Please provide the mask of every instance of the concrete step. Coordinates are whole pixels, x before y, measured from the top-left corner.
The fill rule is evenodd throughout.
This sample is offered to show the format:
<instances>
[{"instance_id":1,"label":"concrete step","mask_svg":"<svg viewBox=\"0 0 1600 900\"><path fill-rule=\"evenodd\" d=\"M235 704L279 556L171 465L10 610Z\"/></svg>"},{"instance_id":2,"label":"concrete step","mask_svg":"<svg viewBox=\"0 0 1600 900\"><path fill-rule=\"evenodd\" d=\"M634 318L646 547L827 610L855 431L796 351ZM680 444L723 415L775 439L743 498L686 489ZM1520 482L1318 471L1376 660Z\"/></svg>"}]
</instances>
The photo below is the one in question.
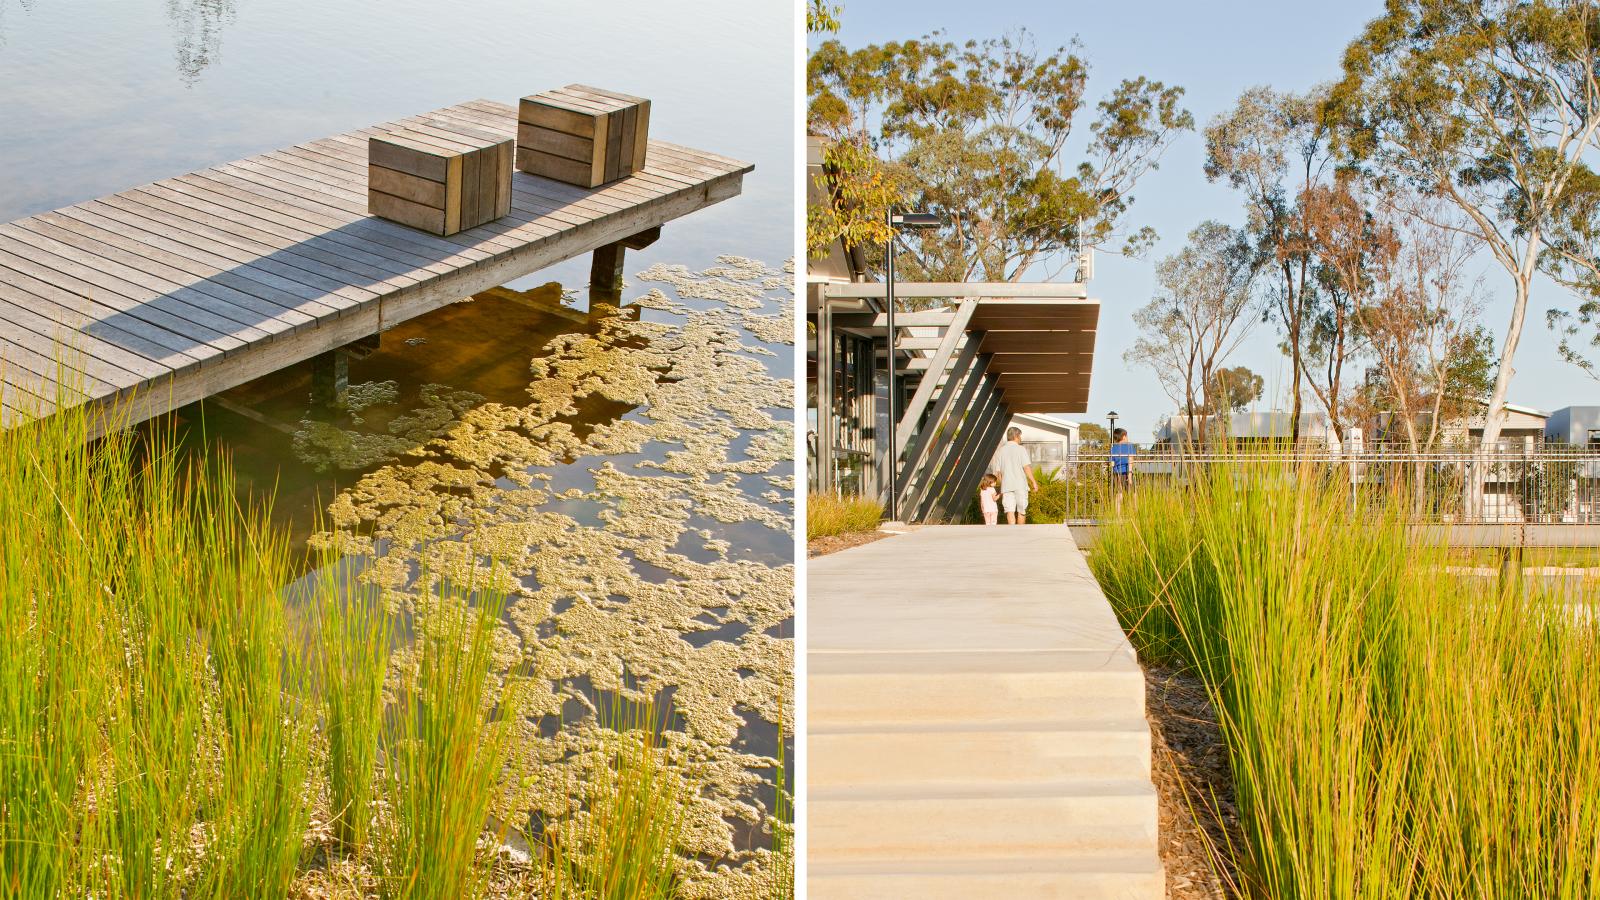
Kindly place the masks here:
<instances>
[{"instance_id":1,"label":"concrete step","mask_svg":"<svg viewBox=\"0 0 1600 900\"><path fill-rule=\"evenodd\" d=\"M1153 852L1135 856L1099 856L1047 859L1017 858L919 860L912 866L899 861L811 863L807 873L807 895L815 900L882 900L886 898L918 898L922 900L976 900L980 898L1015 898L1019 900L1160 900L1165 894L1164 872Z\"/></svg>"},{"instance_id":2,"label":"concrete step","mask_svg":"<svg viewBox=\"0 0 1600 900\"><path fill-rule=\"evenodd\" d=\"M921 785L844 789L816 784L808 793L808 860L815 864L856 860L928 860L958 857L1015 857L1056 858L1076 854L1154 856L1158 832L1156 794L1147 778L977 785Z\"/></svg>"},{"instance_id":3,"label":"concrete step","mask_svg":"<svg viewBox=\"0 0 1600 900\"><path fill-rule=\"evenodd\" d=\"M1017 653L1000 651L962 652L846 653L815 652L808 655L808 724L812 728L885 724L1014 722L1143 716L1144 679L1130 648L1111 650L1076 650Z\"/></svg>"},{"instance_id":4,"label":"concrete step","mask_svg":"<svg viewBox=\"0 0 1600 900\"><path fill-rule=\"evenodd\" d=\"M826 788L885 787L916 784L969 784L1110 779L1148 779L1151 768L1151 741L1148 723L1141 718L986 723L952 723L811 727L807 741L809 782Z\"/></svg>"}]
</instances>

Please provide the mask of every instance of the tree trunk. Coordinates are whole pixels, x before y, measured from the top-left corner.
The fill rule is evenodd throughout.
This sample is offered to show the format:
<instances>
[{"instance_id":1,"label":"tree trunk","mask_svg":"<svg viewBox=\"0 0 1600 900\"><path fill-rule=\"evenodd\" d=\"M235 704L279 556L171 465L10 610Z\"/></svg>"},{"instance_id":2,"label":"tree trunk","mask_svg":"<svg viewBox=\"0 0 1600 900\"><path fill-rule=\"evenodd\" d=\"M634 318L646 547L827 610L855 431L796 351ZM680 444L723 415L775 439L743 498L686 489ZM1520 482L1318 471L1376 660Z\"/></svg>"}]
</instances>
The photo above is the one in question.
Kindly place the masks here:
<instances>
[{"instance_id":1,"label":"tree trunk","mask_svg":"<svg viewBox=\"0 0 1600 900\"><path fill-rule=\"evenodd\" d=\"M1528 263L1524 262L1524 271L1517 273L1515 289L1515 301L1511 321L1503 344L1495 384L1485 414L1485 424L1482 444L1491 448L1498 440L1504 424L1505 414L1504 408L1510 380L1514 373L1512 362L1520 340L1531 286L1531 274ZM1528 262L1534 257L1530 251Z\"/></svg>"},{"instance_id":2,"label":"tree trunk","mask_svg":"<svg viewBox=\"0 0 1600 900\"><path fill-rule=\"evenodd\" d=\"M1520 338L1531 286L1531 267L1535 258L1536 234L1529 237L1529 250L1520 271L1516 273L1515 300L1511 321L1502 348L1498 372L1485 415L1484 431L1479 450L1491 453L1498 441L1505 420L1505 399L1510 380L1514 373L1512 363ZM1472 475L1467 481L1467 510L1478 509L1481 514L1487 463L1482 453L1472 468Z\"/></svg>"}]
</instances>

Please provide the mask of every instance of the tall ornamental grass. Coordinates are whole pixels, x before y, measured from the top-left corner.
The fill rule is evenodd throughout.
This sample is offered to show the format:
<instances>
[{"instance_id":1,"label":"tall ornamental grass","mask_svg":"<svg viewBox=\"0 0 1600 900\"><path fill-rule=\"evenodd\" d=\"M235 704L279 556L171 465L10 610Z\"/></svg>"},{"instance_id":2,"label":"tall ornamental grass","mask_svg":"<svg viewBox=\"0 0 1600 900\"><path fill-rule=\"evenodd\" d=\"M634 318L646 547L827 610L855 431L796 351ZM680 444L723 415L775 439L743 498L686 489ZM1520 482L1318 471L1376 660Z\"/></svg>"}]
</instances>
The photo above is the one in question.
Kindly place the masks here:
<instances>
[{"instance_id":1,"label":"tall ornamental grass","mask_svg":"<svg viewBox=\"0 0 1600 900\"><path fill-rule=\"evenodd\" d=\"M383 720L385 676L395 636L395 623L378 591L358 583L339 565L327 565L319 572L318 669L326 746L326 771L334 837L347 852L366 849L374 815L379 738Z\"/></svg>"},{"instance_id":2,"label":"tall ornamental grass","mask_svg":"<svg viewBox=\"0 0 1600 900\"><path fill-rule=\"evenodd\" d=\"M172 435L122 432L92 441L89 416L70 410L0 433L0 900L67 897L211 900L288 897L311 858L307 848L313 811L328 815L337 846L386 898L456 900L484 895L506 828L495 801L508 797L507 759L521 714L523 671L498 676L495 654L505 596L435 579L425 570L398 606L353 576L362 561L319 558L307 601L290 605L285 594L300 564L264 505L246 503L226 459L182 458ZM562 839L542 856L552 897L657 899L679 895L684 801L697 787L667 761L661 723L647 708L613 711L607 723L620 736L599 760L592 783L574 786L581 814L548 827Z\"/></svg>"},{"instance_id":3,"label":"tall ornamental grass","mask_svg":"<svg viewBox=\"0 0 1600 900\"><path fill-rule=\"evenodd\" d=\"M509 752L520 694L511 683L502 687L493 673L494 639L504 605L503 594L476 594L469 585L439 583L417 596L415 647L400 661L397 695L380 728L382 753L379 788L388 807L376 840L381 896L409 900L464 900L485 895L489 861L479 847ZM493 846L504 842L504 825Z\"/></svg>"},{"instance_id":4,"label":"tall ornamental grass","mask_svg":"<svg viewBox=\"0 0 1600 900\"><path fill-rule=\"evenodd\" d=\"M843 497L828 493L809 493L807 499L807 539L876 530L883 518L884 508L883 503L863 497L847 496Z\"/></svg>"},{"instance_id":5,"label":"tall ornamental grass","mask_svg":"<svg viewBox=\"0 0 1600 900\"><path fill-rule=\"evenodd\" d=\"M0 434L0 897L201 897L284 896L295 874L309 813L311 718L298 701L304 665L290 640L278 591L291 572L286 540L267 526L267 509L241 506L227 465L180 463L167 441L139 442L122 432L90 444L90 422L82 413L64 413Z\"/></svg>"},{"instance_id":6,"label":"tall ornamental grass","mask_svg":"<svg viewBox=\"0 0 1600 900\"><path fill-rule=\"evenodd\" d=\"M1134 491L1097 540L1090 564L1144 660L1187 664L1201 677L1214 703L1231 765L1245 845L1217 850L1234 856L1244 895L1275 898L1582 898L1600 895L1600 632L1591 609L1540 586L1447 574L1447 549L1422 541L1403 521L1405 498L1361 497L1338 474L1267 459L1211 467L1186 485Z\"/></svg>"}]
</instances>

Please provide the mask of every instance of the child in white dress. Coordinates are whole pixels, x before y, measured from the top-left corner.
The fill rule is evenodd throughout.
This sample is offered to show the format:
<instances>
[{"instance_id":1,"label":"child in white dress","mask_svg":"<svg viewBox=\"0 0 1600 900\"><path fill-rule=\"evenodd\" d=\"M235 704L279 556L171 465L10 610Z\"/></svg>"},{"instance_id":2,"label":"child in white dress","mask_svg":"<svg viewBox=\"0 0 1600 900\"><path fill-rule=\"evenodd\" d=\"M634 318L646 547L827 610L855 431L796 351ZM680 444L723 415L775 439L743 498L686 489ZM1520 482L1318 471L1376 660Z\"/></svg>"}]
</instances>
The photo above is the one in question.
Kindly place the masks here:
<instances>
[{"instance_id":1,"label":"child in white dress","mask_svg":"<svg viewBox=\"0 0 1600 900\"><path fill-rule=\"evenodd\" d=\"M979 489L980 499L980 505L986 525L996 525L998 517L998 479L992 474L985 474L981 480Z\"/></svg>"}]
</instances>

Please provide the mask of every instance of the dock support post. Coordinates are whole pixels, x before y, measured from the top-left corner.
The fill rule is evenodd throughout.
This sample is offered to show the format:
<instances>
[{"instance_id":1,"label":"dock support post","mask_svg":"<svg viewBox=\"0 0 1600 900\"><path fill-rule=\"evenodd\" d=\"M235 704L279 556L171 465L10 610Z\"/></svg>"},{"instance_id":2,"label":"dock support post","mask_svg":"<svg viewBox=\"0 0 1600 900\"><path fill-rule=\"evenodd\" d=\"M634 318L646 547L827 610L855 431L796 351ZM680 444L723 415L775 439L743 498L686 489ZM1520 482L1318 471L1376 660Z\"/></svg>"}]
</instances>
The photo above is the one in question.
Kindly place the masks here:
<instances>
[{"instance_id":1,"label":"dock support post","mask_svg":"<svg viewBox=\"0 0 1600 900\"><path fill-rule=\"evenodd\" d=\"M351 358L364 359L380 348L380 334L374 334L316 356L311 359L311 410L313 415L324 418L331 418L337 405L349 387L349 362Z\"/></svg>"},{"instance_id":2,"label":"dock support post","mask_svg":"<svg viewBox=\"0 0 1600 900\"><path fill-rule=\"evenodd\" d=\"M589 290L589 298L591 313L599 303L620 307L623 279L625 247L620 241L597 248L593 253L591 268Z\"/></svg>"},{"instance_id":3,"label":"dock support post","mask_svg":"<svg viewBox=\"0 0 1600 900\"><path fill-rule=\"evenodd\" d=\"M655 227L610 244L603 245L593 251L590 277L589 294L591 312L597 302L620 307L624 276L625 251L629 249L640 250L652 245L660 236L660 227Z\"/></svg>"},{"instance_id":4,"label":"dock support post","mask_svg":"<svg viewBox=\"0 0 1600 900\"><path fill-rule=\"evenodd\" d=\"M348 387L348 355L337 349L314 356L311 361L311 405L313 414L320 417L331 417L334 408Z\"/></svg>"}]
</instances>

